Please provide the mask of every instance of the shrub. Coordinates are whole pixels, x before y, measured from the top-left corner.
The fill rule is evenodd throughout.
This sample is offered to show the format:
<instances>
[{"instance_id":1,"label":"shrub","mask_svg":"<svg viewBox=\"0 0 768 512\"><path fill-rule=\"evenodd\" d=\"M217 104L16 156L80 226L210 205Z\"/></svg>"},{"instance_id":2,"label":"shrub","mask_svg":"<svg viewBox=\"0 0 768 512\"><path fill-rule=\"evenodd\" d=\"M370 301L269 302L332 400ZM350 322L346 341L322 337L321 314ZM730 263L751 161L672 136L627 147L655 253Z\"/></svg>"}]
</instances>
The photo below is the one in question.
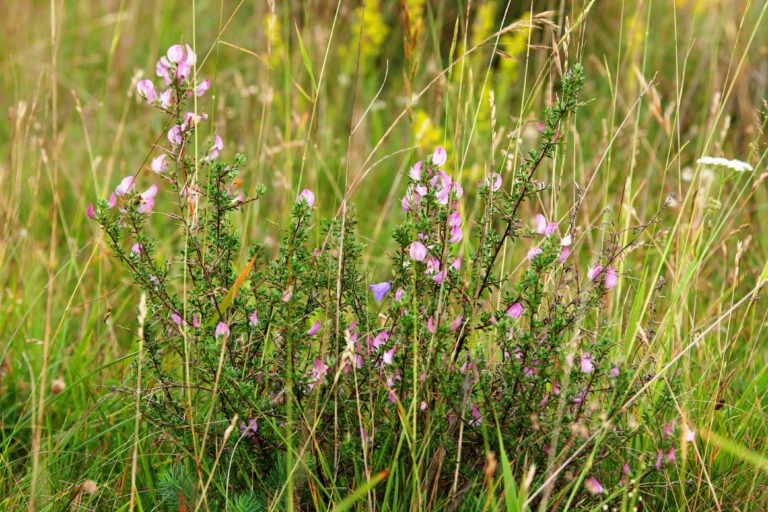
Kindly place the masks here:
<instances>
[{"instance_id":1,"label":"shrub","mask_svg":"<svg viewBox=\"0 0 768 512\"><path fill-rule=\"evenodd\" d=\"M546 187L535 174L561 143L565 122L578 107L585 72L578 64L562 78L562 93L545 112L538 145L509 173L499 164L476 189L482 206L476 219L466 219L462 186L442 146L410 168L401 221L393 234L396 247L384 281L372 284L361 260L366 247L356 238L354 210L346 209L333 219L321 219L320 244L310 246L310 231L316 221L314 193L305 189L297 199L275 256L257 242L248 244L249 262L240 269L241 238L231 219L265 192L261 185L250 198L238 189L247 160L241 155L222 161L223 140L216 134L204 149L198 144L204 114L185 110L209 89L209 81L194 81L195 55L190 48L175 44L155 69L168 88L159 93L147 79L138 83L139 94L168 117L167 146L150 164L159 184L136 193L137 176L123 178L109 199L99 200L88 212L102 227L112 251L146 297L147 311L136 375L142 416L159 430L182 464L162 473L156 493L172 510L204 498L209 506L259 511L282 501L304 509L339 500L358 489L359 497L400 509L432 505L471 510L501 495L495 477L499 453L503 472L524 481L523 496L533 485L559 501L598 500L629 484L629 477L653 479L652 465L657 451L636 440L637 433L652 426L666 395L643 396L645 417L637 418L632 404L644 382L635 378L630 358L617 358L617 332L605 321L602 306L619 281L615 263L624 253L613 242L587 270L569 253L579 245L575 204L566 222L558 224L539 213L532 224L522 213ZM173 255L162 253L149 217L175 230ZM527 259L516 265L500 265L499 258L511 245L528 248ZM672 436L661 437L658 468L675 460ZM365 486L382 469L388 473L384 484ZM503 491L508 497L515 483L505 477ZM168 210L155 211L156 198Z\"/></svg>"}]
</instances>

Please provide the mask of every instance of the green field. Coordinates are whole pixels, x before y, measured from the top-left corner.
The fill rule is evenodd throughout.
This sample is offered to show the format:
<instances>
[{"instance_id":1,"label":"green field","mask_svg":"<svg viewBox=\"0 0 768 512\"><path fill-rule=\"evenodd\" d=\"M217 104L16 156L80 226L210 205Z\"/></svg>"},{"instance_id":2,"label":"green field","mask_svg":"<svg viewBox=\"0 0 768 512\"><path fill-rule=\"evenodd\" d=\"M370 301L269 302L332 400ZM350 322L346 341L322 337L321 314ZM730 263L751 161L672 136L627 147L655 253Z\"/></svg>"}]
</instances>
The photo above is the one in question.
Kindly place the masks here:
<instances>
[{"instance_id":1,"label":"green field","mask_svg":"<svg viewBox=\"0 0 768 512\"><path fill-rule=\"evenodd\" d=\"M0 155L0 510L465 510L525 510L569 510L767 510L768 503L768 304L764 287L768 280L768 163L768 3L764 0L371 0L73 1L5 0L0 7ZM611 248L621 248L618 285L601 299L599 314L581 326L584 337L599 330L610 357L627 363L636 394L622 406L635 432L630 443L641 469L635 489L619 483L621 464L606 463L597 475L606 491L594 496L582 488L592 462L615 449L609 440L595 442L574 464L533 469L513 445L488 456L497 434L491 425L471 467L444 487L428 484L431 466L417 446L440 442L427 426L414 446L384 428L381 443L347 481L317 458L305 459L288 440L278 483L230 463L230 471L253 487L230 490L227 462L238 433L224 433L232 417L206 418L208 402L195 403L213 440L193 441L194 453L182 450L171 433L136 412L139 288L114 257L104 231L85 215L88 204L107 197L125 175L151 184L150 162L166 139L167 121L136 94L138 80L154 79L156 60L178 42L191 44L197 54L197 73L211 79L212 89L196 103L210 117L196 135L203 146L216 132L224 139L223 158L246 154L241 190L249 196L263 183L267 193L232 217L242 243L233 259L235 275L247 266L250 244L260 243L267 258L275 258L300 190L313 189L319 215L340 218L346 204L354 214L366 284L388 280L399 247L391 235L404 216L401 206L411 165L444 145L451 174L464 186L462 215L468 225L484 211L478 187L494 170L509 184L514 168L539 140L544 110L558 98L565 73L581 62L585 72L580 108L565 118L553 154L535 172L546 188L519 211L525 224L539 212L573 229L575 242L568 262L582 274ZM157 261L174 256L181 240L166 216L155 211L148 225L158 238ZM531 245L524 239L503 245L497 264L506 272L518 272ZM656 444L671 421L677 450L663 472L654 470ZM288 414L287 439L302 420L310 424L320 405L297 405ZM748 162L751 172L696 162L704 155ZM415 400L398 414L405 432L417 416ZM460 250L468 269L474 250L467 227ZM308 230L309 244L321 244L324 235L319 221ZM559 485L542 492L544 477L554 473ZM255 495L233 505L227 492ZM406 458L389 457L399 441ZM331 424L318 435L342 436Z\"/></svg>"}]
</instances>

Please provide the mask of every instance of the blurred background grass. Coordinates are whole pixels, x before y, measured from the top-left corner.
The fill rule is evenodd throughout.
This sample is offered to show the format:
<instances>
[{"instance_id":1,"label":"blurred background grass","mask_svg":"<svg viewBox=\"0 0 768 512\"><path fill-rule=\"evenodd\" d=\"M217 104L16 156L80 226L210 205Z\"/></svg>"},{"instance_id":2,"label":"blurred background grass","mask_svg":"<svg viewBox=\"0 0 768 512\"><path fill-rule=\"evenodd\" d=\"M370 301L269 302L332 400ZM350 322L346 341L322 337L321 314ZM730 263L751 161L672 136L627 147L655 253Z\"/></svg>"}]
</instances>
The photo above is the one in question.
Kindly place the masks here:
<instances>
[{"instance_id":1,"label":"blurred background grass","mask_svg":"<svg viewBox=\"0 0 768 512\"><path fill-rule=\"evenodd\" d=\"M181 40L196 46L200 74L214 80L213 95L200 102L224 140L226 156L240 151L248 156L244 190L266 183L269 193L240 218L244 239L262 238L272 247L299 189L313 189L323 214L334 215L348 190L377 278L386 277L391 228L398 220L407 166L443 143L469 195L465 217L474 209L473 189L507 150L517 155L536 142L538 117L554 95L563 69L579 60L586 66L585 104L566 135L567 147L538 178L552 185L539 207L562 220L583 190L586 194L576 222L583 232L575 257L585 267L607 241L628 239L629 227L657 219L624 264L621 292L614 295L611 320L624 351L649 344L649 372L678 357L698 332L756 287L768 250L763 216L768 198L763 180L768 62L766 2L737 0L543 1L539 2L388 0L330 2L315 0L153 2L146 0L69 2L7 1L0 8L0 93L5 116L0 125L0 407L0 506L9 509L26 506L35 445L40 471L39 504L78 502L77 486L89 477L101 485L90 505L105 509L125 501L132 418L120 398L134 348L135 292L111 262L97 229L84 215L86 204L107 195L121 177L141 170L141 181L149 183L148 157L163 128L160 117L135 96L135 83L142 77L154 78L154 63L168 46ZM764 300L757 296L725 319L669 371L682 377L687 392L678 397L679 411L703 433L698 448L666 490L680 509L765 503L768 364ZM756 166L753 176L704 176L694 161L703 154L740 158ZM149 482L154 469L173 460L164 450L162 432L145 431L141 469ZM643 311L637 325L625 326L633 303ZM527 249L512 246L504 259L511 266ZM51 394L48 385L58 377L68 384L64 393ZM658 295L650 292L660 276L667 282ZM163 234L163 217L155 216L155 228Z\"/></svg>"}]
</instances>

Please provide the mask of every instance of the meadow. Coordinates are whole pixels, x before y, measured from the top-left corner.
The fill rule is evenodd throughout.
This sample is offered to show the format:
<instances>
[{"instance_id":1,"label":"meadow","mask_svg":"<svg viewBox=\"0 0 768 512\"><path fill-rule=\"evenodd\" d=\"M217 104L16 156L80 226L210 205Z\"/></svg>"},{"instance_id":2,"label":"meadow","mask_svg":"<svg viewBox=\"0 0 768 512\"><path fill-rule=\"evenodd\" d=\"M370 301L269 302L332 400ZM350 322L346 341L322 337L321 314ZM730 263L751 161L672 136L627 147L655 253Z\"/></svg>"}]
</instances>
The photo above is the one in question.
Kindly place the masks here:
<instances>
[{"instance_id":1,"label":"meadow","mask_svg":"<svg viewBox=\"0 0 768 512\"><path fill-rule=\"evenodd\" d=\"M768 204L768 2L743 0L378 0L150 1L51 2L11 0L0 5L0 106L0 388L0 510L383 510L768 510L768 302L768 238L761 216Z\"/></svg>"}]
</instances>

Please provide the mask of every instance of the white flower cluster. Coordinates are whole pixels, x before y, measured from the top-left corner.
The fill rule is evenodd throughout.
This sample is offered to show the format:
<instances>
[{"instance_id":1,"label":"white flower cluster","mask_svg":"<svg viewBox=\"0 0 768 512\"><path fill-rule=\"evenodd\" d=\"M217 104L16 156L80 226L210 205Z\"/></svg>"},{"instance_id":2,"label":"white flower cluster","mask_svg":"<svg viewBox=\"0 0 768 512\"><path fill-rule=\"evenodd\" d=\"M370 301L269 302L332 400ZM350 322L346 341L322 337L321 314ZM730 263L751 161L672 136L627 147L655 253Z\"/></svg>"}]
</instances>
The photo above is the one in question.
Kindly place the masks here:
<instances>
[{"instance_id":1,"label":"white flower cluster","mask_svg":"<svg viewBox=\"0 0 768 512\"><path fill-rule=\"evenodd\" d=\"M720 157L703 156L697 160L697 164L702 165L716 167L725 167L737 172L753 171L753 167L748 163L738 160L730 160Z\"/></svg>"}]
</instances>

